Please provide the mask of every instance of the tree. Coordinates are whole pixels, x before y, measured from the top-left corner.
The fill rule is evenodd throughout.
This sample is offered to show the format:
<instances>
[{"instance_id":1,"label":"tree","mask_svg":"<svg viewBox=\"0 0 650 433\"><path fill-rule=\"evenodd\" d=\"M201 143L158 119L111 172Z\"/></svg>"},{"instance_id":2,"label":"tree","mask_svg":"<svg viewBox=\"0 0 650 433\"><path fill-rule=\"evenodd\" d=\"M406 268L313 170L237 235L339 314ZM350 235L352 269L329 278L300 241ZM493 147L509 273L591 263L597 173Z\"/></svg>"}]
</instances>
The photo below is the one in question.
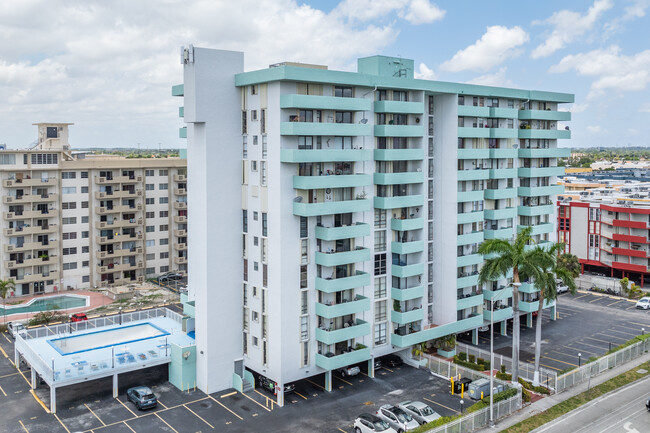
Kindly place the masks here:
<instances>
[{"instance_id":1,"label":"tree","mask_svg":"<svg viewBox=\"0 0 650 433\"><path fill-rule=\"evenodd\" d=\"M519 339L520 335L519 300L518 287L521 281L520 275L535 279L542 274L541 267L544 263L544 257L541 253L542 249L527 249L526 246L534 243L531 236L533 228L529 226L518 232L517 237L511 240L495 239L490 239L483 242L478 249L478 254L495 256L486 260L479 274L479 285L501 278L506 278L508 273L512 270L513 280L513 328L512 361L513 365L512 378L513 382L517 383L519 376Z\"/></svg>"},{"instance_id":2,"label":"tree","mask_svg":"<svg viewBox=\"0 0 650 433\"><path fill-rule=\"evenodd\" d=\"M580 275L581 267L578 257L572 254L568 253L561 253L557 258L558 265L565 269L570 273L573 278L577 278Z\"/></svg>"},{"instance_id":3,"label":"tree","mask_svg":"<svg viewBox=\"0 0 650 433\"><path fill-rule=\"evenodd\" d=\"M4 322L6 325L6 301L7 295L10 290L14 290L15 286L14 281L11 279L7 280L0 280L0 297L2 297L3 301Z\"/></svg>"},{"instance_id":4,"label":"tree","mask_svg":"<svg viewBox=\"0 0 650 433\"><path fill-rule=\"evenodd\" d=\"M564 265L570 265L574 262L568 258L562 256L573 256L569 254L559 254L564 248L564 244L560 243L555 243L548 251L536 246L537 253L543 257L542 271L541 275L537 276L534 281L534 285L539 291L539 301L536 322L535 355L535 366L533 382L533 386L539 386L539 379L541 351L541 342L542 322L543 306L546 300L552 301L557 299L557 279L561 280L569 289L572 294L576 293L575 275L574 277L575 266L568 270Z\"/></svg>"}]
</instances>

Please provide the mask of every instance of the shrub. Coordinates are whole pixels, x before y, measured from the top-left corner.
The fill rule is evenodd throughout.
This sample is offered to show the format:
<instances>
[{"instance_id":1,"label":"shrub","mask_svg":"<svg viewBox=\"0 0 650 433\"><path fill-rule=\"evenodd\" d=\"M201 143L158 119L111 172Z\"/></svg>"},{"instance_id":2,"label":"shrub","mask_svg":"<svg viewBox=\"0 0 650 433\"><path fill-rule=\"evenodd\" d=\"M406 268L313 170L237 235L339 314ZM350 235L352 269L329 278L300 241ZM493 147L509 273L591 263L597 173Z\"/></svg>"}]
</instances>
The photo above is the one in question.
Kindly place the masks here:
<instances>
[{"instance_id":1,"label":"shrub","mask_svg":"<svg viewBox=\"0 0 650 433\"><path fill-rule=\"evenodd\" d=\"M474 363L475 361L475 355L470 354L469 357L469 362Z\"/></svg>"},{"instance_id":2,"label":"shrub","mask_svg":"<svg viewBox=\"0 0 650 433\"><path fill-rule=\"evenodd\" d=\"M66 315L54 310L48 311L42 311L34 315L29 321L28 326L34 326L44 324L46 325L52 322L60 321L61 322L67 321L67 317Z\"/></svg>"},{"instance_id":3,"label":"shrub","mask_svg":"<svg viewBox=\"0 0 650 433\"><path fill-rule=\"evenodd\" d=\"M460 359L462 361L466 361L467 359L467 354L464 352L459 352L458 355L458 359Z\"/></svg>"},{"instance_id":4,"label":"shrub","mask_svg":"<svg viewBox=\"0 0 650 433\"><path fill-rule=\"evenodd\" d=\"M497 372L496 377L501 380L509 381L512 379L512 375L504 372Z\"/></svg>"},{"instance_id":5,"label":"shrub","mask_svg":"<svg viewBox=\"0 0 650 433\"><path fill-rule=\"evenodd\" d=\"M0 333L6 332L7 330L7 325L5 324L0 324Z\"/></svg>"},{"instance_id":6,"label":"shrub","mask_svg":"<svg viewBox=\"0 0 650 433\"><path fill-rule=\"evenodd\" d=\"M502 364L500 368L501 373L504 373L505 375L506 371L506 365L504 365Z\"/></svg>"},{"instance_id":7,"label":"shrub","mask_svg":"<svg viewBox=\"0 0 650 433\"><path fill-rule=\"evenodd\" d=\"M531 397L529 391L525 389L523 389L522 392L522 398L524 402L529 402L531 401Z\"/></svg>"}]
</instances>

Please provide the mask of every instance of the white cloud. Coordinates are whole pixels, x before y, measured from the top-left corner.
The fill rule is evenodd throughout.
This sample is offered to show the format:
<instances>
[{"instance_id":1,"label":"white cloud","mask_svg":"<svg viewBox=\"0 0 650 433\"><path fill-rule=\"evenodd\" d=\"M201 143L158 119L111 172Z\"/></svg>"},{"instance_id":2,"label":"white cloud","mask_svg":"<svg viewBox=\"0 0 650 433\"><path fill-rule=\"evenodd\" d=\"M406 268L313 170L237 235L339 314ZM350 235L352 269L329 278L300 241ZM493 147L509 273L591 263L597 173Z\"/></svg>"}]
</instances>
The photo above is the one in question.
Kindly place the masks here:
<instances>
[{"instance_id":1,"label":"white cloud","mask_svg":"<svg viewBox=\"0 0 650 433\"><path fill-rule=\"evenodd\" d=\"M631 56L622 55L618 46L613 45L605 49L594 50L586 53L581 53L564 57L559 64L552 66L549 71L553 73L560 73L575 70L578 75L597 77L591 86L591 90L586 99L591 99L601 96L605 90L611 89L619 92L644 90L650 81L650 50L646 50Z\"/></svg>"},{"instance_id":2,"label":"white cloud","mask_svg":"<svg viewBox=\"0 0 650 433\"><path fill-rule=\"evenodd\" d=\"M626 22L639 18L645 17L645 11L650 5L650 0L635 0L631 5L624 8L624 14L605 24L605 33L604 35L605 39L624 29Z\"/></svg>"},{"instance_id":3,"label":"white cloud","mask_svg":"<svg viewBox=\"0 0 650 433\"><path fill-rule=\"evenodd\" d=\"M597 125L593 126L587 126L586 129L588 133L594 135L604 132L604 131L600 125Z\"/></svg>"},{"instance_id":4,"label":"white cloud","mask_svg":"<svg viewBox=\"0 0 650 433\"><path fill-rule=\"evenodd\" d=\"M517 26L510 28L499 26L489 26L482 37L473 44L464 49L457 52L452 58L441 65L441 69L453 72L468 70L473 70L486 71L499 64L509 58L518 56L521 52L517 48L529 40L529 36L522 28Z\"/></svg>"},{"instance_id":5,"label":"white cloud","mask_svg":"<svg viewBox=\"0 0 650 433\"><path fill-rule=\"evenodd\" d=\"M492 74L488 74L480 76L468 81L469 84L473 84L489 86L506 87L517 87L513 82L506 77L507 67L501 67L496 73Z\"/></svg>"},{"instance_id":6,"label":"white cloud","mask_svg":"<svg viewBox=\"0 0 650 433\"><path fill-rule=\"evenodd\" d=\"M650 103L646 103L642 105L638 110L640 112L650 113Z\"/></svg>"},{"instance_id":7,"label":"white cloud","mask_svg":"<svg viewBox=\"0 0 650 433\"><path fill-rule=\"evenodd\" d=\"M399 16L414 25L424 24L443 19L445 15L446 11L442 10L436 5L429 2L429 0L411 0L407 11L400 12Z\"/></svg>"},{"instance_id":8,"label":"white cloud","mask_svg":"<svg viewBox=\"0 0 650 433\"><path fill-rule=\"evenodd\" d=\"M428 68L426 64L424 63L420 63L418 71L415 71L415 78L417 79L434 80L436 77L436 75L432 69Z\"/></svg>"},{"instance_id":9,"label":"white cloud","mask_svg":"<svg viewBox=\"0 0 650 433\"><path fill-rule=\"evenodd\" d=\"M531 54L532 58L536 58L545 57L564 47L591 29L606 10L612 9L613 5L611 0L596 0L585 15L573 11L563 10L555 13L545 20L534 22L534 24L545 24L553 26L553 30L544 42L535 48Z\"/></svg>"},{"instance_id":10,"label":"white cloud","mask_svg":"<svg viewBox=\"0 0 650 433\"><path fill-rule=\"evenodd\" d=\"M561 106L558 111L568 111L574 114L583 112L589 107L589 103L585 103L581 104L579 103L575 103L570 106Z\"/></svg>"}]
</instances>

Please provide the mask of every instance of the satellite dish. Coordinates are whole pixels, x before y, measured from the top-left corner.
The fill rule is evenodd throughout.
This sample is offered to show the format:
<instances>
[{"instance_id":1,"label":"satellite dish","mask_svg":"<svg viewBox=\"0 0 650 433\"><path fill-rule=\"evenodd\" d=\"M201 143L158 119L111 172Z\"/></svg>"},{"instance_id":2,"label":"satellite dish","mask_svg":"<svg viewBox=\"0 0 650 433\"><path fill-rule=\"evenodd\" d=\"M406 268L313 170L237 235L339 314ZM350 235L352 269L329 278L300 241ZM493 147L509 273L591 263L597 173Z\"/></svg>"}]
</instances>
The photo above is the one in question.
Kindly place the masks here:
<instances>
[{"instance_id":1,"label":"satellite dish","mask_svg":"<svg viewBox=\"0 0 650 433\"><path fill-rule=\"evenodd\" d=\"M519 145L520 144L514 143L516 144L513 144L512 148L514 149L518 149Z\"/></svg>"}]
</instances>

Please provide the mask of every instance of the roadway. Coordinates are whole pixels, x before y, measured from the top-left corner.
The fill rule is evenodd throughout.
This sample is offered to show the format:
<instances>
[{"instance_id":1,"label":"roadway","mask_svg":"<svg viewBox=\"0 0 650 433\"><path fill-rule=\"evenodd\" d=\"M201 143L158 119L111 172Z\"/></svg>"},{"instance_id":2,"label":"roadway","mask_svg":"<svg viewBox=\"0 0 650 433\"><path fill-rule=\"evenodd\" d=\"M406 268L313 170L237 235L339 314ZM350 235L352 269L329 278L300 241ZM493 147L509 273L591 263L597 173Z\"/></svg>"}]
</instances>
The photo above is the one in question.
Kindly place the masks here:
<instances>
[{"instance_id":1,"label":"roadway","mask_svg":"<svg viewBox=\"0 0 650 433\"><path fill-rule=\"evenodd\" d=\"M650 415L645 406L645 402L650 396L648 389L650 385L650 375L634 383L593 401L584 406L573 411L564 416L533 431L535 433L563 433L567 432L578 433L637 433L650 432Z\"/></svg>"}]
</instances>

